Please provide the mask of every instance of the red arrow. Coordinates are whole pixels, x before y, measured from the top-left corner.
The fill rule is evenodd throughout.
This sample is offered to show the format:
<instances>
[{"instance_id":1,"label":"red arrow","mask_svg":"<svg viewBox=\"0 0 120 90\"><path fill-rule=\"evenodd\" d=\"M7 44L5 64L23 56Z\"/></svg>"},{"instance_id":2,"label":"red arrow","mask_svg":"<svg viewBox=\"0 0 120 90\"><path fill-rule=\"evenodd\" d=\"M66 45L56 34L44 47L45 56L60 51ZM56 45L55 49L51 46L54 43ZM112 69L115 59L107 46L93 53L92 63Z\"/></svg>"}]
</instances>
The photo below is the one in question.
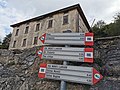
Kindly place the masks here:
<instances>
[{"instance_id":1,"label":"red arrow","mask_svg":"<svg viewBox=\"0 0 120 90\"><path fill-rule=\"evenodd\" d=\"M42 59L42 54L44 50L44 47L41 47L39 51L37 51L37 55L41 58L39 59Z\"/></svg>"},{"instance_id":2,"label":"red arrow","mask_svg":"<svg viewBox=\"0 0 120 90\"><path fill-rule=\"evenodd\" d=\"M42 43L44 44L46 37L46 33L45 33L39 38Z\"/></svg>"},{"instance_id":3,"label":"red arrow","mask_svg":"<svg viewBox=\"0 0 120 90\"><path fill-rule=\"evenodd\" d=\"M100 81L103 77L97 70L93 68L93 85Z\"/></svg>"}]
</instances>

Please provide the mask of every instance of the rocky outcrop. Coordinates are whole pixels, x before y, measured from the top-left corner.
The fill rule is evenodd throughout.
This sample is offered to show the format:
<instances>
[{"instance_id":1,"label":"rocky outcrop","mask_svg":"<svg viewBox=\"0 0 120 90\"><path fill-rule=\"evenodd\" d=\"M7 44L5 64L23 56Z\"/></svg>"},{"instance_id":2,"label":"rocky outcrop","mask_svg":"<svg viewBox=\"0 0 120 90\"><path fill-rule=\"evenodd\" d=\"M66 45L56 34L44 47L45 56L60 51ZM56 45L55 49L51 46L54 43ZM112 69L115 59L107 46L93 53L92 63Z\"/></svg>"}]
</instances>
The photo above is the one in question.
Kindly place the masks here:
<instances>
[{"instance_id":1,"label":"rocky outcrop","mask_svg":"<svg viewBox=\"0 0 120 90\"><path fill-rule=\"evenodd\" d=\"M50 80L44 79L46 80L40 79L38 77L39 64L43 62L52 63L59 63L55 61L40 60L36 54L36 51L39 50L39 47L35 47L37 48L28 49L20 51L21 50L16 50L12 51L6 50L1 49L0 52L0 90L59 90L60 88L60 81ZM67 85L67 90L120 90L120 38L118 37L112 37L110 38L96 39L95 42L95 47L94 45L95 51L94 53L95 57L94 64L78 63L68 63L71 64L85 66L92 66L96 68L104 77L100 82L95 85L91 86L88 85L78 84L68 82Z\"/></svg>"},{"instance_id":2,"label":"rocky outcrop","mask_svg":"<svg viewBox=\"0 0 120 90\"><path fill-rule=\"evenodd\" d=\"M98 64L96 65L100 67L100 69L99 69L101 73L104 77L104 79L99 83L94 86L91 87L90 90L120 90L120 38L119 36L117 37L110 37L106 38L96 39L95 44L95 62L93 62Z\"/></svg>"}]
</instances>

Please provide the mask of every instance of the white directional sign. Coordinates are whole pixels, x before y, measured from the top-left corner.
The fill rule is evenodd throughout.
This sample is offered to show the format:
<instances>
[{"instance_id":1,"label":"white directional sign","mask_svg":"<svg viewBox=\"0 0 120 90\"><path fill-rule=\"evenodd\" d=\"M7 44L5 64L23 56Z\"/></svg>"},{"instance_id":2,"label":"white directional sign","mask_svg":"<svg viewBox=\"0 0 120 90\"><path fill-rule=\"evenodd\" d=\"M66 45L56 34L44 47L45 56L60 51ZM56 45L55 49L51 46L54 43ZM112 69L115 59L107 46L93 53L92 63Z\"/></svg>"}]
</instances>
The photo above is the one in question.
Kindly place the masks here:
<instances>
[{"instance_id":1,"label":"white directional sign","mask_svg":"<svg viewBox=\"0 0 120 90\"><path fill-rule=\"evenodd\" d=\"M51 64L40 64L39 75L38 73L39 78L44 78L58 80L62 80L72 82L87 84L92 85L96 83L102 79L103 77L97 70L91 67L74 66L63 65Z\"/></svg>"},{"instance_id":2,"label":"white directional sign","mask_svg":"<svg viewBox=\"0 0 120 90\"><path fill-rule=\"evenodd\" d=\"M63 45L80 45L93 46L94 42L93 44L93 33L46 33L44 34L39 38L43 44L48 44Z\"/></svg>"},{"instance_id":3,"label":"white directional sign","mask_svg":"<svg viewBox=\"0 0 120 90\"><path fill-rule=\"evenodd\" d=\"M39 51L37 53L40 58L40 59L53 60L71 61L82 62L86 62L93 63L93 48L79 48L65 47L41 47Z\"/></svg>"}]
</instances>

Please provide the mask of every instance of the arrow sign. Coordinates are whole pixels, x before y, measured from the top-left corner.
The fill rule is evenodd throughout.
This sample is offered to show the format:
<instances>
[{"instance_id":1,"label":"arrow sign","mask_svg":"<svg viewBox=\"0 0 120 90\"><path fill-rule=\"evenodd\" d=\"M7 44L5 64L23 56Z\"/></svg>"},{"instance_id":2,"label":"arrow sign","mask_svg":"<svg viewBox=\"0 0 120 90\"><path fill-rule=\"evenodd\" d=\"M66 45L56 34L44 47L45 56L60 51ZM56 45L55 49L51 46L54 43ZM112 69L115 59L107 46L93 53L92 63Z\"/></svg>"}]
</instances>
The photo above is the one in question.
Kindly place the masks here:
<instances>
[{"instance_id":1,"label":"arrow sign","mask_svg":"<svg viewBox=\"0 0 120 90\"><path fill-rule=\"evenodd\" d=\"M93 44L93 33L46 33L44 34L39 38L42 43L44 44L48 44L63 45L80 45L93 46L94 42Z\"/></svg>"},{"instance_id":2,"label":"arrow sign","mask_svg":"<svg viewBox=\"0 0 120 90\"><path fill-rule=\"evenodd\" d=\"M93 63L93 48L79 48L65 47L41 47L39 51L37 53L41 60L42 59L55 60L70 61L82 62L86 62Z\"/></svg>"},{"instance_id":3,"label":"arrow sign","mask_svg":"<svg viewBox=\"0 0 120 90\"><path fill-rule=\"evenodd\" d=\"M71 82L79 83L92 85L95 84L103 78L103 76L95 69L91 67L74 66L65 65L49 64L40 64L40 67L38 77L40 78L44 78L58 80L62 80L66 81Z\"/></svg>"}]
</instances>

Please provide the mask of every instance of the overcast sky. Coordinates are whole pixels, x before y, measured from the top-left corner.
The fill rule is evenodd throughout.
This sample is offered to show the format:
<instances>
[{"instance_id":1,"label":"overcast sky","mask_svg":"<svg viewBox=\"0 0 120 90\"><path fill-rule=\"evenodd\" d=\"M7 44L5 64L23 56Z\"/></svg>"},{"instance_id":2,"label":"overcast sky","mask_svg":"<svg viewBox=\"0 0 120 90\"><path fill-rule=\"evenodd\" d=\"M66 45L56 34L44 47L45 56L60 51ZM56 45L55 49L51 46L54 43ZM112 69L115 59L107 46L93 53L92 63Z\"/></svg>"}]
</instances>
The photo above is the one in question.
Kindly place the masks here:
<instances>
[{"instance_id":1,"label":"overcast sky","mask_svg":"<svg viewBox=\"0 0 120 90\"><path fill-rule=\"evenodd\" d=\"M12 24L18 22L34 17L45 14L46 13L53 11L69 6L76 4L80 4L89 23L91 26L91 24L95 18L97 23L98 20L103 20L107 23L108 23L112 22L113 18L113 17L116 13L120 12L120 0L0 0L0 39L3 39L5 36L7 34L11 32L12 32L12 28L9 26Z\"/></svg>"}]
</instances>

